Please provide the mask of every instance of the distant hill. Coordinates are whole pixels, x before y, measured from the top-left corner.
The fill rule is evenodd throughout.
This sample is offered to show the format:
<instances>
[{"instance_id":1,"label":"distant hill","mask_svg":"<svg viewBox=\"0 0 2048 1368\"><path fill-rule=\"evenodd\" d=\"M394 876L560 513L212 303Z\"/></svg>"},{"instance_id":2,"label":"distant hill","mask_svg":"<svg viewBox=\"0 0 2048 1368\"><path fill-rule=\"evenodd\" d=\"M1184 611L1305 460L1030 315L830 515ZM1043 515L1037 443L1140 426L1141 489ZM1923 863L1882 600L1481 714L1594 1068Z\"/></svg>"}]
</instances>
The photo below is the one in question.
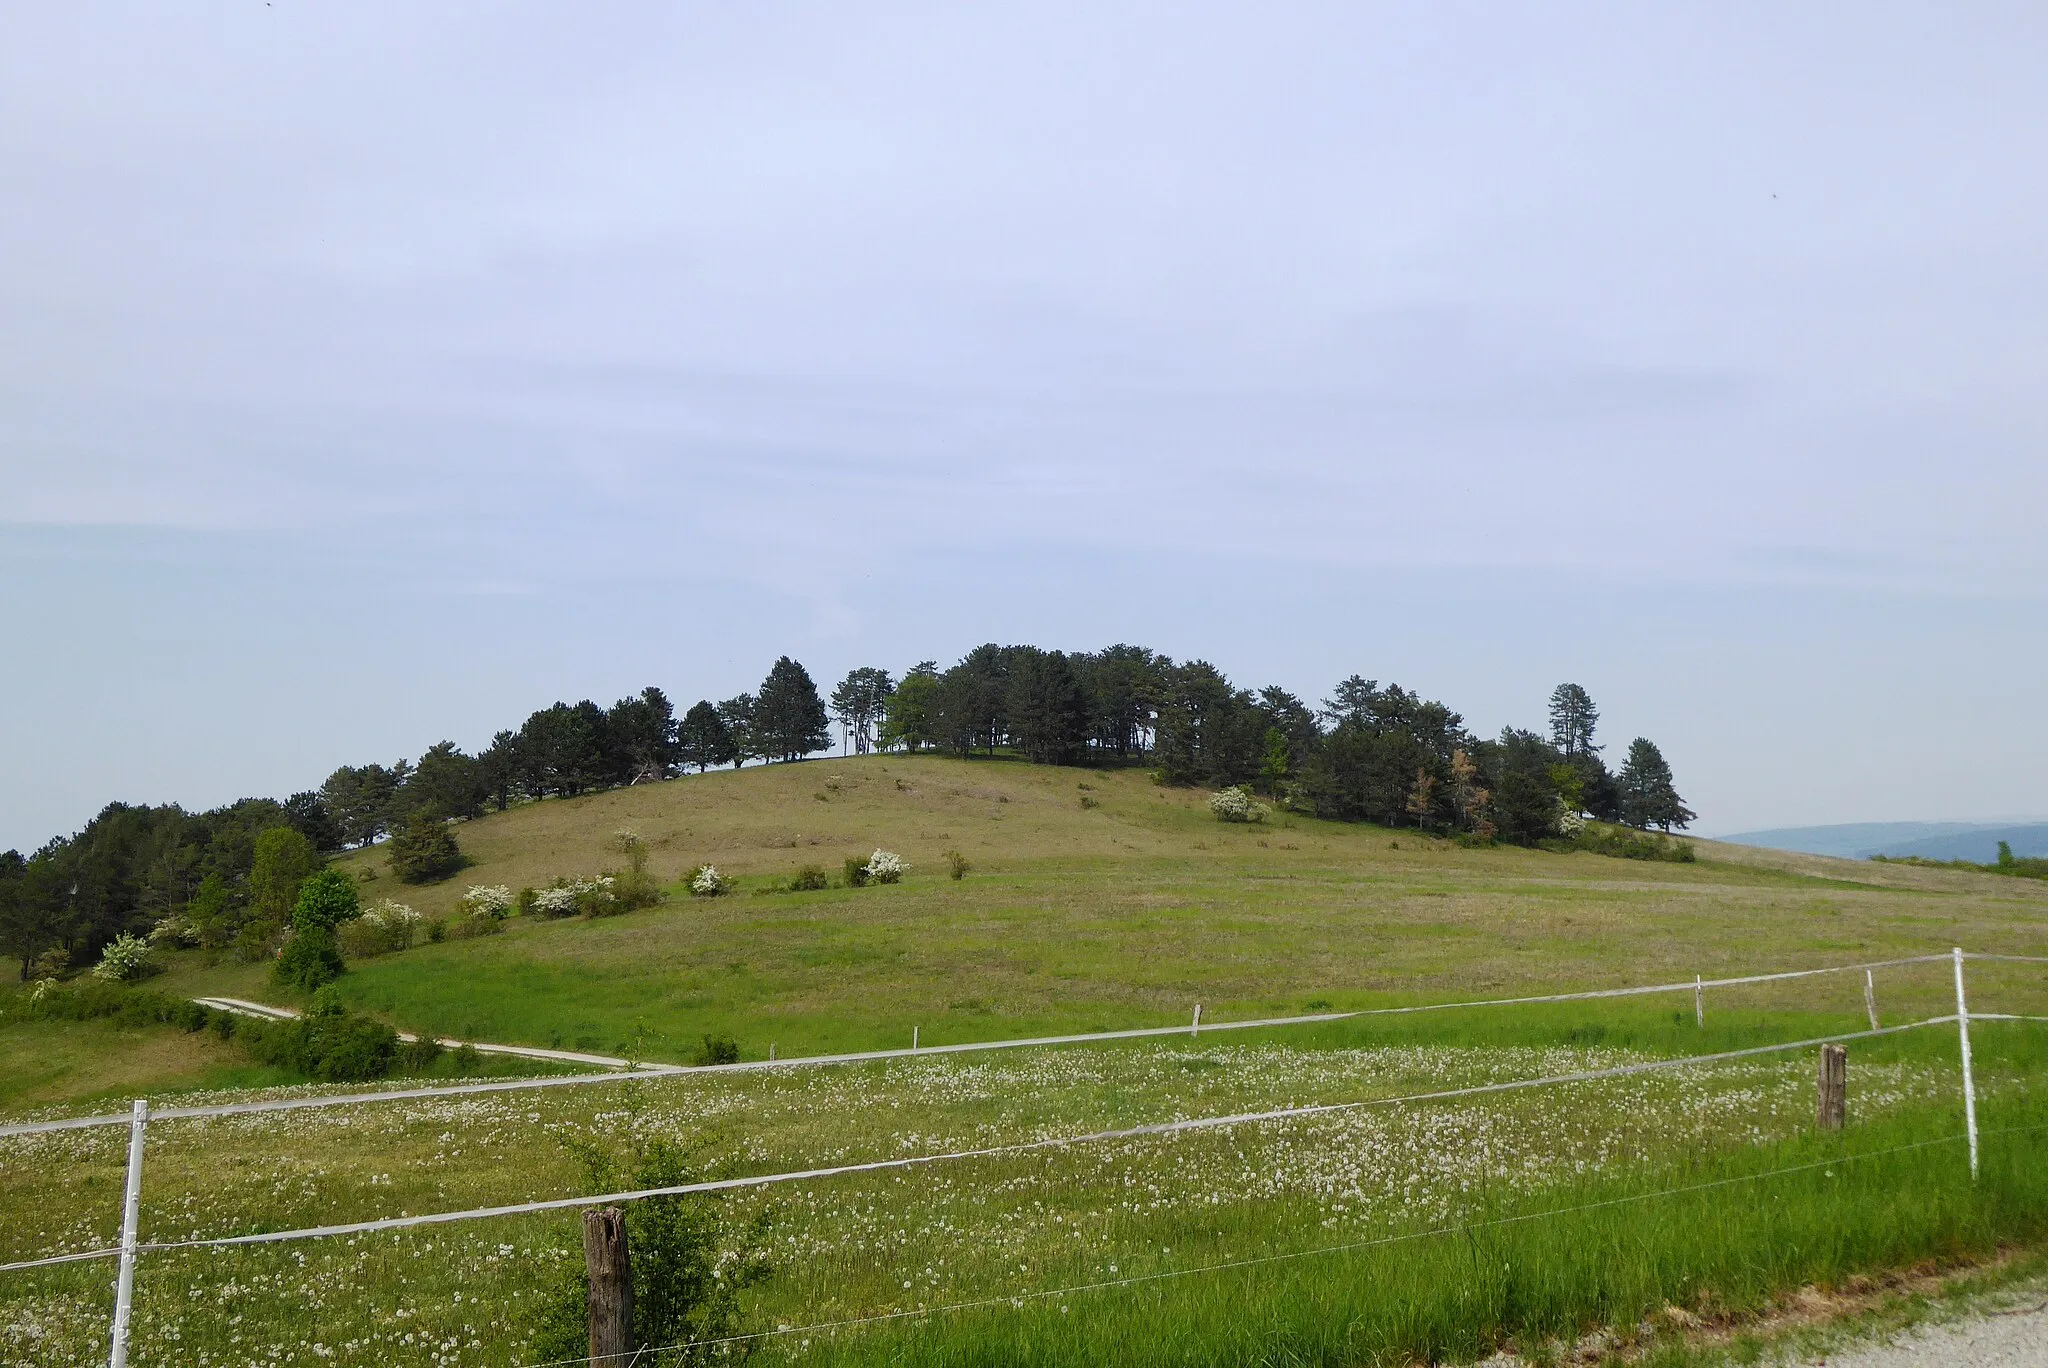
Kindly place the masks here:
<instances>
[{"instance_id":1,"label":"distant hill","mask_svg":"<svg viewBox=\"0 0 2048 1368\"><path fill-rule=\"evenodd\" d=\"M2016 856L2048 856L2048 822L2007 825L1963 822L1899 822L1891 823L1861 823L1763 830L1732 834L1716 838L1731 843L1846 858L1866 858L1878 854L1982 862L1995 860L1999 840L2009 842Z\"/></svg>"}]
</instances>

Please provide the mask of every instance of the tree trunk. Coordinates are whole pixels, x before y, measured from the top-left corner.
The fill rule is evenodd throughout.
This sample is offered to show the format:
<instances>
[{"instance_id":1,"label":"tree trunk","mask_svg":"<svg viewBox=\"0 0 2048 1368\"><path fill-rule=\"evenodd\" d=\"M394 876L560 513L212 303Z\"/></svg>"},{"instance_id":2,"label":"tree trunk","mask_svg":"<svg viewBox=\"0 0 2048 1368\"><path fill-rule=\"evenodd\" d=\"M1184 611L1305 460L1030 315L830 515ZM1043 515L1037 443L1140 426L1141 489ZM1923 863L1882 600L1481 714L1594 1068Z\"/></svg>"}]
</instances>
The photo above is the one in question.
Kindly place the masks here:
<instances>
[{"instance_id":1,"label":"tree trunk","mask_svg":"<svg viewBox=\"0 0 2048 1368\"><path fill-rule=\"evenodd\" d=\"M584 1212L584 1243L589 1281L588 1316L590 1365L594 1368L626 1368L634 1354L632 1288L627 1234L619 1207Z\"/></svg>"}]
</instances>

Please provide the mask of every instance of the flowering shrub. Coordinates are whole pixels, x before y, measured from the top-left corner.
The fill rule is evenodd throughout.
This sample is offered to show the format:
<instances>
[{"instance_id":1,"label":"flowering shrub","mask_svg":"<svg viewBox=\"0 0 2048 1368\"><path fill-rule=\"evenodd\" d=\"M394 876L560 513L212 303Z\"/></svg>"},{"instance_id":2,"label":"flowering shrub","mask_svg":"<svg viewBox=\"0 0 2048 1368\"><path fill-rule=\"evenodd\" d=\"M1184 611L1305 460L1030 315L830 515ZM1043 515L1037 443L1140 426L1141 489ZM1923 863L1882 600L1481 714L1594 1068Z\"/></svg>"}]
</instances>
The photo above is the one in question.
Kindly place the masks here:
<instances>
[{"instance_id":1,"label":"flowering shrub","mask_svg":"<svg viewBox=\"0 0 2048 1368\"><path fill-rule=\"evenodd\" d=\"M604 915L617 909L613 890L615 882L614 875L600 875L590 878L573 879L558 877L546 888L534 891L531 905L536 915L555 918L577 915L588 917Z\"/></svg>"},{"instance_id":2,"label":"flowering shrub","mask_svg":"<svg viewBox=\"0 0 2048 1368\"><path fill-rule=\"evenodd\" d=\"M1567 839L1576 838L1585 830L1587 817L1573 805L1560 798L1555 821L1555 825L1560 835Z\"/></svg>"},{"instance_id":3,"label":"flowering shrub","mask_svg":"<svg viewBox=\"0 0 2048 1368\"><path fill-rule=\"evenodd\" d=\"M898 883L910 867L900 856L892 852L876 849L864 869L867 880L874 883L889 884Z\"/></svg>"},{"instance_id":4,"label":"flowering shrub","mask_svg":"<svg viewBox=\"0 0 2048 1368\"><path fill-rule=\"evenodd\" d=\"M159 921L150 932L148 939L151 946L167 946L173 948L191 948L200 944L200 930L190 919L181 914L172 914Z\"/></svg>"},{"instance_id":5,"label":"flowering shrub","mask_svg":"<svg viewBox=\"0 0 2048 1368\"><path fill-rule=\"evenodd\" d=\"M94 977L111 982L126 982L139 979L157 971L158 967L151 959L149 943L141 937L123 933L116 937L105 949L102 959L92 972Z\"/></svg>"},{"instance_id":6,"label":"flowering shrub","mask_svg":"<svg viewBox=\"0 0 2048 1368\"><path fill-rule=\"evenodd\" d=\"M364 910L359 917L338 927L336 933L338 947L347 957L367 957L409 949L414 944L423 918L410 907L387 898Z\"/></svg>"},{"instance_id":7,"label":"flowering shrub","mask_svg":"<svg viewBox=\"0 0 2048 1368\"><path fill-rule=\"evenodd\" d=\"M1213 795L1209 801L1210 810L1220 821L1234 823L1261 823L1271 811L1267 805L1254 799L1248 788L1241 785L1224 789Z\"/></svg>"},{"instance_id":8,"label":"flowering shrub","mask_svg":"<svg viewBox=\"0 0 2048 1368\"><path fill-rule=\"evenodd\" d=\"M689 889L693 896L706 897L719 896L730 891L730 881L719 873L714 866L705 863L692 872L689 882Z\"/></svg>"},{"instance_id":9,"label":"flowering shrub","mask_svg":"<svg viewBox=\"0 0 2048 1368\"><path fill-rule=\"evenodd\" d=\"M467 914L473 916L487 916L500 919L508 916L515 902L513 892L506 886L471 886L460 901L459 906Z\"/></svg>"}]
</instances>

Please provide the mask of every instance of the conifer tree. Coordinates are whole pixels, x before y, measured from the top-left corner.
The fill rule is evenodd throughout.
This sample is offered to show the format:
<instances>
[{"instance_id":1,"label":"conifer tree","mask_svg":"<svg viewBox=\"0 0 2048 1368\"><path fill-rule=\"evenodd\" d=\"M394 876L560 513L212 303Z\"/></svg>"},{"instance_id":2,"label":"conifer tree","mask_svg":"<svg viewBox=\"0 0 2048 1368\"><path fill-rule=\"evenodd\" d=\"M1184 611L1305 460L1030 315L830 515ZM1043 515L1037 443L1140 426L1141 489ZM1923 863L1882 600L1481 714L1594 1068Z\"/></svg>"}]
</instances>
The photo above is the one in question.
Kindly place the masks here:
<instances>
[{"instance_id":1,"label":"conifer tree","mask_svg":"<svg viewBox=\"0 0 2048 1368\"><path fill-rule=\"evenodd\" d=\"M711 767L733 763L736 758L736 749L733 737L717 708L707 700L700 700L687 711L679 726L678 746L682 763L696 766L700 773Z\"/></svg>"},{"instance_id":2,"label":"conifer tree","mask_svg":"<svg viewBox=\"0 0 2048 1368\"><path fill-rule=\"evenodd\" d=\"M827 710L811 677L802 665L785 655L777 659L762 685L756 702L755 729L761 754L788 762L829 747L829 721Z\"/></svg>"}]
</instances>

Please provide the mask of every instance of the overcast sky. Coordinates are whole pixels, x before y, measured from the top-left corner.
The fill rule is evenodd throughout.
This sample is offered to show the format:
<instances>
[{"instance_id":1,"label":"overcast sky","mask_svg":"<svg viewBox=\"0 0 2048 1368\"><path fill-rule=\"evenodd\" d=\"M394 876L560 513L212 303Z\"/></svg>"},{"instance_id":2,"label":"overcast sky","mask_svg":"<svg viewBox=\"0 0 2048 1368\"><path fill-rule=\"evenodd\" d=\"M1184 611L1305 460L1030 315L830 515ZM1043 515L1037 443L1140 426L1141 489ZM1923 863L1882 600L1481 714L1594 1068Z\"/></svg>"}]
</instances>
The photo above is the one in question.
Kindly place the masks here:
<instances>
[{"instance_id":1,"label":"overcast sky","mask_svg":"<svg viewBox=\"0 0 2048 1368\"><path fill-rule=\"evenodd\" d=\"M315 786L336 764L413 756L444 736L473 749L538 705L662 686L681 703L749 688L787 651L826 684L854 665L949 661L984 639L1080 648L1130 640L1318 699L1353 670L1443 697L1479 731L1540 723L1549 688L1571 678L1594 693L1612 756L1638 733L1660 741L1707 832L1763 825L2045 813L2048 508L2048 7L1959 5L1261 6L305 5L194 6L9 5L0 26L0 844L30 848L117 799L200 805Z\"/></svg>"}]
</instances>

